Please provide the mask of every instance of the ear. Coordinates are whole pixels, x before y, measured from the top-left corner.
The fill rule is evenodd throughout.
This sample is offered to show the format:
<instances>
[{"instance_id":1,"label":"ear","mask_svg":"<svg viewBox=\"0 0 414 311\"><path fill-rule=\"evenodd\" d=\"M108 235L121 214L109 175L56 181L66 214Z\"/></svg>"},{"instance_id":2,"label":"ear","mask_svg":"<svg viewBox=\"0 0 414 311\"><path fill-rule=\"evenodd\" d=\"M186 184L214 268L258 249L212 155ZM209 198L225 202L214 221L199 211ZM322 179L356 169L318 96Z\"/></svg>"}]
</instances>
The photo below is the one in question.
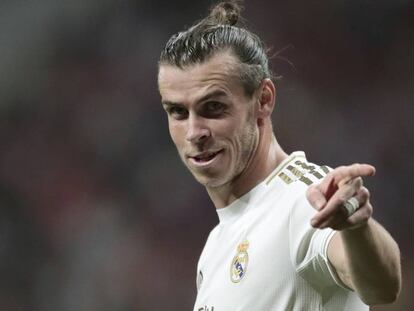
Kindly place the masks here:
<instances>
[{"instance_id":1,"label":"ear","mask_svg":"<svg viewBox=\"0 0 414 311\"><path fill-rule=\"evenodd\" d=\"M276 89L274 83L269 78L263 80L261 85L259 89L258 100L258 119L262 120L270 117L274 108L275 104L276 93Z\"/></svg>"}]
</instances>

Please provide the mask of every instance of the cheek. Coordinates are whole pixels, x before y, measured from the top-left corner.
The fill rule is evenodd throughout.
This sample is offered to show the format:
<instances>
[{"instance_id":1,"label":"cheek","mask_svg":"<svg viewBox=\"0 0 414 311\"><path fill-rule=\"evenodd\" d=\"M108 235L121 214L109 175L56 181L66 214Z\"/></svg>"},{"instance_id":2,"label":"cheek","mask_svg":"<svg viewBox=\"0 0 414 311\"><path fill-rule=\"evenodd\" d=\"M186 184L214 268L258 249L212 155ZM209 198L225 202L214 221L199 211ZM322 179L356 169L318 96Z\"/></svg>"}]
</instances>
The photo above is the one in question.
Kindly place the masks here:
<instances>
[{"instance_id":1,"label":"cheek","mask_svg":"<svg viewBox=\"0 0 414 311\"><path fill-rule=\"evenodd\" d=\"M185 132L182 126L178 126L177 124L173 122L169 122L169 130L171 138L176 146L178 147L183 144L182 143L184 139L184 134Z\"/></svg>"},{"instance_id":2,"label":"cheek","mask_svg":"<svg viewBox=\"0 0 414 311\"><path fill-rule=\"evenodd\" d=\"M238 150L242 159L249 158L254 150L254 147L256 143L257 132L256 129L255 124L251 122L245 124L245 126L241 129L240 129L238 137Z\"/></svg>"}]
</instances>

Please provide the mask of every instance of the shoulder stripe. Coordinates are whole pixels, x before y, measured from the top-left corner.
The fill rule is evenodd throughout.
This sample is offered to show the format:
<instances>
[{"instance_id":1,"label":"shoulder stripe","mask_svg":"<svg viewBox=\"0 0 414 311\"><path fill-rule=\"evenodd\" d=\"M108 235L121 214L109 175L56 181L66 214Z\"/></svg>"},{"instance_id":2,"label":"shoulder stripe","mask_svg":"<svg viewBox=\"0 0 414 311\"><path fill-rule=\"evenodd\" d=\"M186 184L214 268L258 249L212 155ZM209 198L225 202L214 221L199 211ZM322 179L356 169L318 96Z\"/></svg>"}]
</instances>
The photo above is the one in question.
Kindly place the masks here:
<instances>
[{"instance_id":1,"label":"shoulder stripe","mask_svg":"<svg viewBox=\"0 0 414 311\"><path fill-rule=\"evenodd\" d=\"M304 173L295 167L291 165L289 165L288 164L287 169L290 171L297 177L299 178L303 176L304 174Z\"/></svg>"},{"instance_id":2,"label":"shoulder stripe","mask_svg":"<svg viewBox=\"0 0 414 311\"><path fill-rule=\"evenodd\" d=\"M307 185L309 186L310 185L314 182L308 178L304 176L303 176L300 178L298 179L303 182Z\"/></svg>"},{"instance_id":3,"label":"shoulder stripe","mask_svg":"<svg viewBox=\"0 0 414 311\"><path fill-rule=\"evenodd\" d=\"M324 166L319 167L324 171L325 174L328 174L330 170L329 169L325 164Z\"/></svg>"},{"instance_id":4,"label":"shoulder stripe","mask_svg":"<svg viewBox=\"0 0 414 311\"><path fill-rule=\"evenodd\" d=\"M266 183L268 185L275 177L279 177L282 181L288 185L297 180L302 182L309 186L315 182L322 179L330 170L327 166L319 166L308 162L304 156L297 155L286 162L269 177Z\"/></svg>"},{"instance_id":5,"label":"shoulder stripe","mask_svg":"<svg viewBox=\"0 0 414 311\"><path fill-rule=\"evenodd\" d=\"M286 166L290 164L290 163L296 159L301 158L305 158L305 157L301 155L297 155L293 157L290 160L285 163L279 168L270 176L266 182L266 185L268 185L281 171L285 169ZM285 174L284 174L284 175L288 176Z\"/></svg>"},{"instance_id":6,"label":"shoulder stripe","mask_svg":"<svg viewBox=\"0 0 414 311\"><path fill-rule=\"evenodd\" d=\"M283 172L280 172L278 176L286 183L289 184L294 181L287 175Z\"/></svg>"}]
</instances>

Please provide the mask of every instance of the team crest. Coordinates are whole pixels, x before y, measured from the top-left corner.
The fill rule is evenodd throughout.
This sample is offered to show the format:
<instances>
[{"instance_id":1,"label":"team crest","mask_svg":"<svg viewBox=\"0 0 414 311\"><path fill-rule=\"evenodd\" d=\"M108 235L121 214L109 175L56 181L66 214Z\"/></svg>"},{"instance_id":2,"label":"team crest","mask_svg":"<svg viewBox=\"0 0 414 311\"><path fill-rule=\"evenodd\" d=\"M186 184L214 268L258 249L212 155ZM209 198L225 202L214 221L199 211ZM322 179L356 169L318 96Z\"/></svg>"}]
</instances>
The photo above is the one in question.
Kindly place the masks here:
<instances>
[{"instance_id":1,"label":"team crest","mask_svg":"<svg viewBox=\"0 0 414 311\"><path fill-rule=\"evenodd\" d=\"M233 259L231 264L230 271L230 277L232 282L237 283L241 281L241 280L245 275L247 270L248 264L248 255L247 250L249 246L249 241L245 240L237 246L237 253Z\"/></svg>"}]
</instances>

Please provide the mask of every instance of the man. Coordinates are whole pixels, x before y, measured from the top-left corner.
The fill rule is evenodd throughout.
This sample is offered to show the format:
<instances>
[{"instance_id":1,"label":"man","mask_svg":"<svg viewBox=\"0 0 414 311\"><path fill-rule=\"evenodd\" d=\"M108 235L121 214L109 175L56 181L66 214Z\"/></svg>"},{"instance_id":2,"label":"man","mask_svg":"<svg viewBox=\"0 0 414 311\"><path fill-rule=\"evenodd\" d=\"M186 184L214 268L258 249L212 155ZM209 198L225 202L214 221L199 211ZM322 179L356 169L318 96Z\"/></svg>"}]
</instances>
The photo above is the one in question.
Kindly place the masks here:
<instances>
[{"instance_id":1,"label":"man","mask_svg":"<svg viewBox=\"0 0 414 311\"><path fill-rule=\"evenodd\" d=\"M205 186L216 208L220 222L210 234L199 261L197 280L198 293L194 309L199 311L216 310L369 310L367 305L393 302L399 294L401 281L400 262L398 246L388 233L373 219L368 190L363 186L362 177L374 175L374 167L364 164L356 164L332 169L307 162L303 151L287 155L278 144L272 128L271 115L275 102L275 86L272 81L264 46L257 36L236 24L240 14L240 7L234 2L225 2L217 5L205 19L187 30L172 36L161 55L158 80L163 106L167 113L170 133L182 160L197 180Z\"/></svg>"}]
</instances>

